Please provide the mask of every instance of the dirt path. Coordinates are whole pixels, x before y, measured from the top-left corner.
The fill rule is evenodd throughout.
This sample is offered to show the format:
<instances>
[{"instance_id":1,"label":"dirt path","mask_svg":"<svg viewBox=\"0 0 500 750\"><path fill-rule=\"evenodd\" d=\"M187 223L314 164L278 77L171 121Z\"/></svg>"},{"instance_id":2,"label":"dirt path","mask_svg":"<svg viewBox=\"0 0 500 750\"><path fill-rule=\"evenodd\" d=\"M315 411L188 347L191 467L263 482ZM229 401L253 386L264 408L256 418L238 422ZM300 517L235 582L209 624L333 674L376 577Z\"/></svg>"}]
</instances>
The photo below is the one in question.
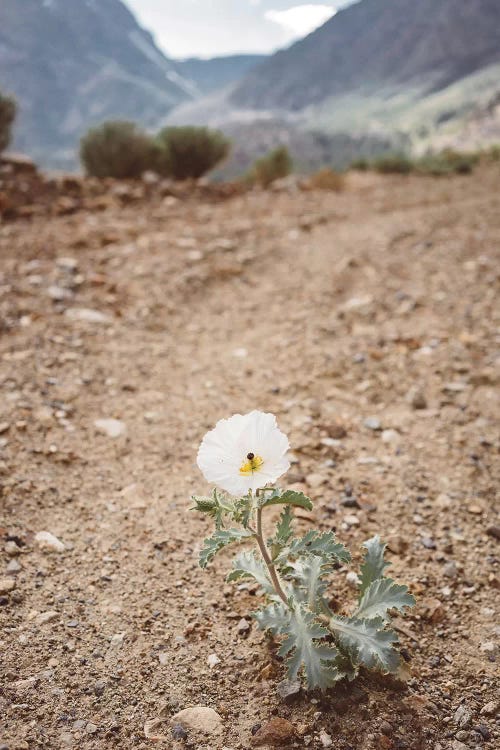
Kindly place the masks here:
<instances>
[{"instance_id":1,"label":"dirt path","mask_svg":"<svg viewBox=\"0 0 500 750\"><path fill-rule=\"evenodd\" d=\"M176 202L0 226L0 485L2 552L0 742L9 748L146 748L145 720L164 716L163 746L175 748L168 721L177 710L196 704L212 706L222 716L225 737L192 747L248 749L254 727L277 715L291 720L298 736L288 747L326 748L323 729L339 750L495 747L500 735L492 706L499 634L494 625L500 582L495 494L498 483L498 278L500 239L499 175L497 166L476 176L449 180L354 178L345 193L254 194L216 205ZM420 603L415 613L399 623L410 674L406 684L366 677L323 696L302 695L287 705L275 692L283 673L272 648L254 626L240 633L239 621L254 608L255 590L225 585L226 554L205 574L197 567L197 553L207 525L187 511L191 492L207 490L194 462L199 439L218 418L254 408L273 411L290 437L296 459L288 479L316 498L315 513L299 520L303 527L333 528L355 553L362 541L377 532L389 540L394 574L409 582ZM48 530L66 545L60 554L41 549L34 535ZM125 433L113 439L95 429L98 419L116 419ZM353 594L341 572L336 597L340 609ZM212 653L221 661L211 669L206 659Z\"/></svg>"}]
</instances>

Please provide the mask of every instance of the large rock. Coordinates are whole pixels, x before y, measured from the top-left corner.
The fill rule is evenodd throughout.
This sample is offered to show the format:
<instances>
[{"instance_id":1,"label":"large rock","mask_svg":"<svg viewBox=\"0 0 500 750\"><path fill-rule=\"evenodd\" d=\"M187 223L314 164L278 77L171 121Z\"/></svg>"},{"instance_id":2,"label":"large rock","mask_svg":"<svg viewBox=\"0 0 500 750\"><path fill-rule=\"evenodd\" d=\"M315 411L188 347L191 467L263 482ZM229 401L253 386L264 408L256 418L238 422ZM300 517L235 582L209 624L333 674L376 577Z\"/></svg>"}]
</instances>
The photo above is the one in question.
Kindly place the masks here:
<instances>
[{"instance_id":1,"label":"large rock","mask_svg":"<svg viewBox=\"0 0 500 750\"><path fill-rule=\"evenodd\" d=\"M210 707L197 705L193 707L182 710L172 717L171 722L173 726L181 726L188 734L188 736L199 734L216 737L221 735L223 730L222 719L216 711Z\"/></svg>"}]
</instances>

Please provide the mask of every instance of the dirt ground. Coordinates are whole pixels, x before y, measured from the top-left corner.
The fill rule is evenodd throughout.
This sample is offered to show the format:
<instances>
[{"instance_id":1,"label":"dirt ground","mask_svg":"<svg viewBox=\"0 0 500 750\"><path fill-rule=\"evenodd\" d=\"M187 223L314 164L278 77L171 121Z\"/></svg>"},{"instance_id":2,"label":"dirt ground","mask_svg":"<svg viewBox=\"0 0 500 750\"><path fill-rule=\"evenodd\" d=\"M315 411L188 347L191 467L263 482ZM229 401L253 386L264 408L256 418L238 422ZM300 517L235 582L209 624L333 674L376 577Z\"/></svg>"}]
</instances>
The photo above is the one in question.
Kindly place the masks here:
<instances>
[{"instance_id":1,"label":"dirt ground","mask_svg":"<svg viewBox=\"0 0 500 750\"><path fill-rule=\"evenodd\" d=\"M142 205L0 224L0 649L0 748L12 750L83 748L138 750L156 745L145 734L145 722L159 717L160 748L248 749L257 728L277 716L292 722L296 735L285 747L345 750L458 750L500 747L500 722L495 684L498 675L499 521L497 517L499 382L500 167L492 164L472 176L447 178L351 176L343 193L257 192L214 204L169 198ZM197 554L209 524L188 511L192 492L208 492L194 461L199 441L217 419L256 408L275 412L293 447L294 465L282 484L303 487L316 502L314 514L301 514L299 528L333 529L358 558L360 542L379 532L389 543L394 578L410 584L419 606L397 624L408 673L406 681L364 675L323 695L302 693L285 702L275 690L284 675L273 645L254 625L241 627L256 603L255 589L223 582L232 555L224 552L206 573L197 568ZM174 739L169 721L178 710L197 705L213 707L222 718L222 737ZM331 588L340 611L356 597L342 569ZM65 549L53 552L35 538L40 531L54 534Z\"/></svg>"}]
</instances>

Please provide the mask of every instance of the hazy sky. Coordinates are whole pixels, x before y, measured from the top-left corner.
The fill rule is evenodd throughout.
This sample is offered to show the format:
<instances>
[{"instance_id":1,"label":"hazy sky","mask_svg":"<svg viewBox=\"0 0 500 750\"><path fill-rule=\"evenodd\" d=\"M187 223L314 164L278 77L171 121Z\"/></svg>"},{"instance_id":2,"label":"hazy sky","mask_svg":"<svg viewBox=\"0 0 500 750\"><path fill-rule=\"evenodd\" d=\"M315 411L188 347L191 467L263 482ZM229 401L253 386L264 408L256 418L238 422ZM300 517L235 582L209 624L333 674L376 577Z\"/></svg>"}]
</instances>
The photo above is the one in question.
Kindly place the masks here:
<instances>
[{"instance_id":1,"label":"hazy sky","mask_svg":"<svg viewBox=\"0 0 500 750\"><path fill-rule=\"evenodd\" d=\"M270 52L287 45L297 38L305 35L326 21L335 11L354 0L325 0L306 2L299 0L125 0L143 26L150 30L167 55L174 57L201 56L206 57L241 52Z\"/></svg>"}]
</instances>

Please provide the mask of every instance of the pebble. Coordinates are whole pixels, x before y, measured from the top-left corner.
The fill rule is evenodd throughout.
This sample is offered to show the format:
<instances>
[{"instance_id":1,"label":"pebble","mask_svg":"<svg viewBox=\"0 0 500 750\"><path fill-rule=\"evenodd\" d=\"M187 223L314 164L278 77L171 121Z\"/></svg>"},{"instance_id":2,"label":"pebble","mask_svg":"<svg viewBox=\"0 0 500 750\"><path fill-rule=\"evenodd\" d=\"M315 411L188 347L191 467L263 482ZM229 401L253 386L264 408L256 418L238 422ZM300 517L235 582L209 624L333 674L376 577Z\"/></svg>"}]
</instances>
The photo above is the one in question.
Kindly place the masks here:
<instances>
[{"instance_id":1,"label":"pebble","mask_svg":"<svg viewBox=\"0 0 500 750\"><path fill-rule=\"evenodd\" d=\"M427 549L434 550L436 549L436 544L434 540L432 538L428 537L423 537L421 541L422 541L423 546Z\"/></svg>"},{"instance_id":2,"label":"pebble","mask_svg":"<svg viewBox=\"0 0 500 750\"><path fill-rule=\"evenodd\" d=\"M369 417L364 420L364 426L368 429L375 431L379 431L383 428L382 427L380 420L376 417Z\"/></svg>"},{"instance_id":3,"label":"pebble","mask_svg":"<svg viewBox=\"0 0 500 750\"><path fill-rule=\"evenodd\" d=\"M2 434L8 431L10 427L10 424L7 422L4 422L0 423L0 434Z\"/></svg>"},{"instance_id":4,"label":"pebble","mask_svg":"<svg viewBox=\"0 0 500 750\"><path fill-rule=\"evenodd\" d=\"M105 435L110 438L115 439L126 433L126 424L120 420L109 418L105 419L98 419L94 421L94 425L97 431L98 432Z\"/></svg>"},{"instance_id":5,"label":"pebble","mask_svg":"<svg viewBox=\"0 0 500 750\"><path fill-rule=\"evenodd\" d=\"M55 620L59 619L59 613L56 611L50 610L37 615L35 620L36 624L41 625L51 622Z\"/></svg>"},{"instance_id":6,"label":"pebble","mask_svg":"<svg viewBox=\"0 0 500 750\"><path fill-rule=\"evenodd\" d=\"M244 618L242 618L239 622L237 628L239 634L244 634L249 632L251 626L249 622Z\"/></svg>"},{"instance_id":7,"label":"pebble","mask_svg":"<svg viewBox=\"0 0 500 750\"><path fill-rule=\"evenodd\" d=\"M452 744L452 750L468 750L467 745L460 741L455 739Z\"/></svg>"},{"instance_id":8,"label":"pebble","mask_svg":"<svg viewBox=\"0 0 500 750\"><path fill-rule=\"evenodd\" d=\"M98 730L98 726L91 722L87 722L85 730L87 734L95 734Z\"/></svg>"},{"instance_id":9,"label":"pebble","mask_svg":"<svg viewBox=\"0 0 500 750\"><path fill-rule=\"evenodd\" d=\"M500 526L489 526L486 531L487 535L498 540L500 540Z\"/></svg>"},{"instance_id":10,"label":"pebble","mask_svg":"<svg viewBox=\"0 0 500 750\"><path fill-rule=\"evenodd\" d=\"M291 681L286 679L278 683L276 690L279 696L285 701L297 695L301 692L301 684L298 680Z\"/></svg>"},{"instance_id":11,"label":"pebble","mask_svg":"<svg viewBox=\"0 0 500 750\"><path fill-rule=\"evenodd\" d=\"M5 545L4 549L6 554L10 557L15 557L19 555L21 551L20 547L13 541L8 541Z\"/></svg>"},{"instance_id":12,"label":"pebble","mask_svg":"<svg viewBox=\"0 0 500 750\"><path fill-rule=\"evenodd\" d=\"M472 713L466 705L462 704L457 709L454 715L453 720L456 725L461 728L464 728L470 724L472 719Z\"/></svg>"},{"instance_id":13,"label":"pebble","mask_svg":"<svg viewBox=\"0 0 500 750\"><path fill-rule=\"evenodd\" d=\"M485 653L495 655L498 649L498 646L495 642L491 641L487 641L489 642L483 642L480 647L480 650Z\"/></svg>"},{"instance_id":14,"label":"pebble","mask_svg":"<svg viewBox=\"0 0 500 750\"><path fill-rule=\"evenodd\" d=\"M359 586L359 579L357 574L353 571L349 571L346 575L346 581L350 588L357 589Z\"/></svg>"},{"instance_id":15,"label":"pebble","mask_svg":"<svg viewBox=\"0 0 500 750\"><path fill-rule=\"evenodd\" d=\"M456 579L458 575L457 564L453 561L449 561L443 568L443 575L448 578L452 579Z\"/></svg>"},{"instance_id":16,"label":"pebble","mask_svg":"<svg viewBox=\"0 0 500 750\"><path fill-rule=\"evenodd\" d=\"M285 744L295 737L295 728L288 720L278 717L272 719L260 728L252 737L251 741L252 747L262 747L268 745L272 746Z\"/></svg>"},{"instance_id":17,"label":"pebble","mask_svg":"<svg viewBox=\"0 0 500 750\"><path fill-rule=\"evenodd\" d=\"M409 392L408 399L412 407L416 410L421 410L427 408L427 400L424 393L421 389L417 388L412 388Z\"/></svg>"},{"instance_id":18,"label":"pebble","mask_svg":"<svg viewBox=\"0 0 500 750\"><path fill-rule=\"evenodd\" d=\"M187 708L179 712L172 717L171 722L173 726L181 726L186 732L200 733L208 735L219 736L222 734L222 720L219 714L213 708L198 705L191 708Z\"/></svg>"},{"instance_id":19,"label":"pebble","mask_svg":"<svg viewBox=\"0 0 500 750\"><path fill-rule=\"evenodd\" d=\"M494 715L497 711L499 707L499 704L495 701L490 701L481 708L480 715L483 716L487 716Z\"/></svg>"},{"instance_id":20,"label":"pebble","mask_svg":"<svg viewBox=\"0 0 500 750\"><path fill-rule=\"evenodd\" d=\"M491 738L491 733L488 727L484 724L480 724L473 727L474 731L478 732L485 741L489 741Z\"/></svg>"},{"instance_id":21,"label":"pebble","mask_svg":"<svg viewBox=\"0 0 500 750\"><path fill-rule=\"evenodd\" d=\"M51 533L46 531L40 531L35 536L35 541L41 549L57 552L64 552L66 548L64 544L55 536Z\"/></svg>"},{"instance_id":22,"label":"pebble","mask_svg":"<svg viewBox=\"0 0 500 750\"><path fill-rule=\"evenodd\" d=\"M65 311L65 315L69 320L76 321L87 322L97 324L105 324L110 322L110 317L102 312L96 310L84 308L70 308Z\"/></svg>"},{"instance_id":23,"label":"pebble","mask_svg":"<svg viewBox=\"0 0 500 750\"><path fill-rule=\"evenodd\" d=\"M212 669L219 664L220 664L221 661L217 654L214 653L209 655L207 659L207 663L210 669Z\"/></svg>"},{"instance_id":24,"label":"pebble","mask_svg":"<svg viewBox=\"0 0 500 750\"><path fill-rule=\"evenodd\" d=\"M327 748L329 748L333 746L333 741L331 737L325 730L321 730L319 734L319 737L322 747Z\"/></svg>"},{"instance_id":25,"label":"pebble","mask_svg":"<svg viewBox=\"0 0 500 750\"><path fill-rule=\"evenodd\" d=\"M395 430L391 429L386 429L388 430L383 430L381 437L383 442L387 444L392 444L396 445L401 441L401 437L399 433Z\"/></svg>"},{"instance_id":26,"label":"pebble","mask_svg":"<svg viewBox=\"0 0 500 750\"><path fill-rule=\"evenodd\" d=\"M328 481L326 476L317 473L312 473L306 476L306 481L307 485L311 488L316 489L320 487Z\"/></svg>"},{"instance_id":27,"label":"pebble","mask_svg":"<svg viewBox=\"0 0 500 750\"><path fill-rule=\"evenodd\" d=\"M23 569L21 565L17 559L12 559L8 564L6 570L7 574L15 574L19 573Z\"/></svg>"},{"instance_id":28,"label":"pebble","mask_svg":"<svg viewBox=\"0 0 500 750\"><path fill-rule=\"evenodd\" d=\"M0 594L5 594L10 592L16 587L16 582L11 578L0 578Z\"/></svg>"},{"instance_id":29,"label":"pebble","mask_svg":"<svg viewBox=\"0 0 500 750\"><path fill-rule=\"evenodd\" d=\"M358 517L354 515L347 515L343 520L345 524L349 527L355 527L360 525L360 521Z\"/></svg>"},{"instance_id":30,"label":"pebble","mask_svg":"<svg viewBox=\"0 0 500 750\"><path fill-rule=\"evenodd\" d=\"M184 727L179 724L177 724L172 727L172 735L175 740L185 740L189 737Z\"/></svg>"}]
</instances>

